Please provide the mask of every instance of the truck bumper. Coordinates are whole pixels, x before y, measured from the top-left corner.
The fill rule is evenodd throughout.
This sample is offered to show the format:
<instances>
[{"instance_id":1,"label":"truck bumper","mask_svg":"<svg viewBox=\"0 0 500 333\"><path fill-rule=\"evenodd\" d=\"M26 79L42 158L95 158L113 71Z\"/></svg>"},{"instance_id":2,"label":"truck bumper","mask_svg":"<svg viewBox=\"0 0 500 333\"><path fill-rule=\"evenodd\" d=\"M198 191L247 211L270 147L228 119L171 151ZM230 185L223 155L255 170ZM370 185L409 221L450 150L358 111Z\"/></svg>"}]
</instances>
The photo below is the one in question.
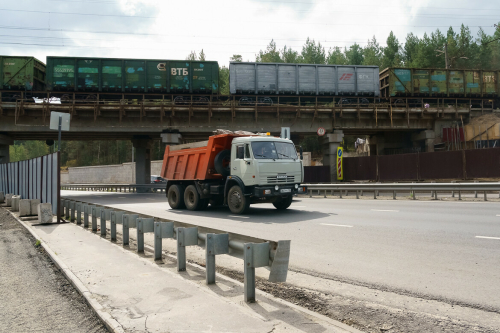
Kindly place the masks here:
<instances>
[{"instance_id":1,"label":"truck bumper","mask_svg":"<svg viewBox=\"0 0 500 333\"><path fill-rule=\"evenodd\" d=\"M300 194L307 192L307 188L299 185L298 188L295 188L295 184L288 184L286 185L278 185L278 191L273 185L267 186L258 186L254 188L253 192L253 196L260 198L282 196Z\"/></svg>"}]
</instances>

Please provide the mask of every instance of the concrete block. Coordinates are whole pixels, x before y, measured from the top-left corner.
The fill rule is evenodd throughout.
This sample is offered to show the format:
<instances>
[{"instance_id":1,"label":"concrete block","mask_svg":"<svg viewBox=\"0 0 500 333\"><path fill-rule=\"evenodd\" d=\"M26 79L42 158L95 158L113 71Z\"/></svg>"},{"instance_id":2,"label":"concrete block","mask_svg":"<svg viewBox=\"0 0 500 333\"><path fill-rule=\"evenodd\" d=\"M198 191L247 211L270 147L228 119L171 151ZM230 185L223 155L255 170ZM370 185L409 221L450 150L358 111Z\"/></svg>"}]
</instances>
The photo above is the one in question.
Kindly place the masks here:
<instances>
[{"instance_id":1,"label":"concrete block","mask_svg":"<svg viewBox=\"0 0 500 333\"><path fill-rule=\"evenodd\" d=\"M0 192L0 203L4 203L5 199L5 197L4 192Z\"/></svg>"},{"instance_id":2,"label":"concrete block","mask_svg":"<svg viewBox=\"0 0 500 333\"><path fill-rule=\"evenodd\" d=\"M5 196L5 200L8 207L11 207L12 203L12 198L13 194L6 194Z\"/></svg>"},{"instance_id":3,"label":"concrete block","mask_svg":"<svg viewBox=\"0 0 500 333\"><path fill-rule=\"evenodd\" d=\"M30 200L31 208L31 215L36 215L38 211L38 206L40 203L40 199L32 199Z\"/></svg>"},{"instance_id":4,"label":"concrete block","mask_svg":"<svg viewBox=\"0 0 500 333\"><path fill-rule=\"evenodd\" d=\"M22 198L18 195L13 195L12 197L12 201L11 208L12 206L12 211L16 212L19 211L19 202L21 199Z\"/></svg>"},{"instance_id":5,"label":"concrete block","mask_svg":"<svg viewBox=\"0 0 500 333\"><path fill-rule=\"evenodd\" d=\"M52 205L49 203L42 203L38 205L38 210L37 208L38 214L38 219L40 223L52 223Z\"/></svg>"},{"instance_id":6,"label":"concrete block","mask_svg":"<svg viewBox=\"0 0 500 333\"><path fill-rule=\"evenodd\" d=\"M20 199L19 204L19 216L27 216L31 215L31 203L29 199Z\"/></svg>"}]
</instances>

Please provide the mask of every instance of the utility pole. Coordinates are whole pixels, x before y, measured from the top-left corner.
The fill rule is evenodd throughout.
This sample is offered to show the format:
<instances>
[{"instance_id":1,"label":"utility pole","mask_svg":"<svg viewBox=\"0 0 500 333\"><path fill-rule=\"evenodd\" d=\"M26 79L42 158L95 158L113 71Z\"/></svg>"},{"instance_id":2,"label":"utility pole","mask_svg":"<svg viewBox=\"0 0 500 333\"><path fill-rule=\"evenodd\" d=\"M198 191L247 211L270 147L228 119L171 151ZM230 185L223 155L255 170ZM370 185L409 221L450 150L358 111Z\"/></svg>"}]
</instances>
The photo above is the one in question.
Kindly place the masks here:
<instances>
[{"instance_id":1,"label":"utility pole","mask_svg":"<svg viewBox=\"0 0 500 333\"><path fill-rule=\"evenodd\" d=\"M448 56L447 41L444 45L444 50L440 50L438 49L434 51L438 52L440 53L435 56L438 57L444 54L445 58L445 68L448 69L449 67L449 60Z\"/></svg>"}]
</instances>

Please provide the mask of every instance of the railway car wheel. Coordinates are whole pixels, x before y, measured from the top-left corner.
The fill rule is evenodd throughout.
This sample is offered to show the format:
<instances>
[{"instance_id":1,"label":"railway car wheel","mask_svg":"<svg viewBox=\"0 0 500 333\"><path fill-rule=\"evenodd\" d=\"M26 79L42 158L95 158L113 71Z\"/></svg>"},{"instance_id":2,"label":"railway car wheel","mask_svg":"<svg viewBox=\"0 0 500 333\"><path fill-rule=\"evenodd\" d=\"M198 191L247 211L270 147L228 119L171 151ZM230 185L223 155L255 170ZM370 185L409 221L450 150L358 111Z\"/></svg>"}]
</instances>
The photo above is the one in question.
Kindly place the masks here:
<instances>
[{"instance_id":1,"label":"railway car wheel","mask_svg":"<svg viewBox=\"0 0 500 333\"><path fill-rule=\"evenodd\" d=\"M245 197L242 189L237 184L229 190L227 199L229 208L233 214L244 214L248 209L250 205L250 201L248 197Z\"/></svg>"},{"instance_id":2,"label":"railway car wheel","mask_svg":"<svg viewBox=\"0 0 500 333\"><path fill-rule=\"evenodd\" d=\"M174 209L181 209L185 208L184 197L185 188L181 185L171 185L169 189L167 194L168 202L171 208Z\"/></svg>"},{"instance_id":3,"label":"railway car wheel","mask_svg":"<svg viewBox=\"0 0 500 333\"><path fill-rule=\"evenodd\" d=\"M293 196L288 196L284 198L282 198L273 203L274 206L279 210L284 210L288 208L291 204L293 200Z\"/></svg>"},{"instance_id":4,"label":"railway car wheel","mask_svg":"<svg viewBox=\"0 0 500 333\"><path fill-rule=\"evenodd\" d=\"M225 177L229 176L230 174L230 165L231 151L229 150L223 150L217 154L214 160L214 166L217 172L218 173Z\"/></svg>"},{"instance_id":5,"label":"railway car wheel","mask_svg":"<svg viewBox=\"0 0 500 333\"><path fill-rule=\"evenodd\" d=\"M208 202L205 203L205 200L201 199L197 190L195 186L193 185L189 185L186 189L184 193L184 202L187 209L193 211L199 210L205 208L208 204Z\"/></svg>"}]
</instances>

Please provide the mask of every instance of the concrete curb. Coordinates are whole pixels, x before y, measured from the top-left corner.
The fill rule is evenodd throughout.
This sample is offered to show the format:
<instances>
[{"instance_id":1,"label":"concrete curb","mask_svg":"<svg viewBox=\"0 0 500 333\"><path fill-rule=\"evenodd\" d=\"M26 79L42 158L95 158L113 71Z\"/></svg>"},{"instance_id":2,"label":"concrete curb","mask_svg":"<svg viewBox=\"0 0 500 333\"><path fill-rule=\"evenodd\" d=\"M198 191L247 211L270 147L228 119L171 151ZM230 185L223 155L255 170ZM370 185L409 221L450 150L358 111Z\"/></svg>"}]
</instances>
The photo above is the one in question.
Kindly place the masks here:
<instances>
[{"instance_id":1,"label":"concrete curb","mask_svg":"<svg viewBox=\"0 0 500 333\"><path fill-rule=\"evenodd\" d=\"M51 259L69 281L87 301L87 302L104 324L109 331L115 333L125 333L123 327L108 313L104 311L102 305L92 298L92 294L61 260L57 256L41 238L36 233L31 227L19 219L13 212L9 211L12 216L31 233L34 238L40 241L41 244Z\"/></svg>"}]
</instances>

